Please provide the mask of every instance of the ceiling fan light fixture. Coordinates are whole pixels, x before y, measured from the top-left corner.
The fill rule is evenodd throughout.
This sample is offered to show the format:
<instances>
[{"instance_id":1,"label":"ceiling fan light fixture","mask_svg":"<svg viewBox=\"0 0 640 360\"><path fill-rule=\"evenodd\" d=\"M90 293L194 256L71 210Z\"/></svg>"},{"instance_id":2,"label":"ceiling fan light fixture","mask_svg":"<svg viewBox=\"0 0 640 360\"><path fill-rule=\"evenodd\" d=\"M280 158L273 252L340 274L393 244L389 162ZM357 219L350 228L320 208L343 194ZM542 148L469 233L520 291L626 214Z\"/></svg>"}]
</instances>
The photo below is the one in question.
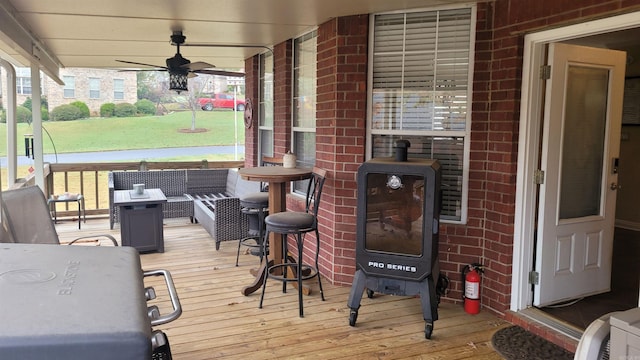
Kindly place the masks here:
<instances>
[{"instance_id":1,"label":"ceiling fan light fixture","mask_svg":"<svg viewBox=\"0 0 640 360\"><path fill-rule=\"evenodd\" d=\"M175 90L178 94L182 91L188 91L187 85L188 81L188 73L173 72L169 72L169 90Z\"/></svg>"}]
</instances>

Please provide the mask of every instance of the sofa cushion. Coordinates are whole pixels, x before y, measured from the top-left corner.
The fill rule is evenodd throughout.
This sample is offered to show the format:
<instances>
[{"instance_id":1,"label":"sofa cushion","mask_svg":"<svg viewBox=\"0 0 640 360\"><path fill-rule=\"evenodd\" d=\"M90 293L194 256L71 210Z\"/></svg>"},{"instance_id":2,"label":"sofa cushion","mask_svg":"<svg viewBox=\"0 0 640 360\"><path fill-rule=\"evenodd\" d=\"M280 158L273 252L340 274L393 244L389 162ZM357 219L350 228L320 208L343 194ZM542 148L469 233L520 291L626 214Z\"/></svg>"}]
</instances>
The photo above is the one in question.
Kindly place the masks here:
<instances>
[{"instance_id":1,"label":"sofa cushion","mask_svg":"<svg viewBox=\"0 0 640 360\"><path fill-rule=\"evenodd\" d=\"M236 197L241 198L251 193L258 192L260 191L260 183L255 181L249 181L242 179L238 172L238 169L229 169L227 180L226 192L227 196L232 197Z\"/></svg>"}]
</instances>

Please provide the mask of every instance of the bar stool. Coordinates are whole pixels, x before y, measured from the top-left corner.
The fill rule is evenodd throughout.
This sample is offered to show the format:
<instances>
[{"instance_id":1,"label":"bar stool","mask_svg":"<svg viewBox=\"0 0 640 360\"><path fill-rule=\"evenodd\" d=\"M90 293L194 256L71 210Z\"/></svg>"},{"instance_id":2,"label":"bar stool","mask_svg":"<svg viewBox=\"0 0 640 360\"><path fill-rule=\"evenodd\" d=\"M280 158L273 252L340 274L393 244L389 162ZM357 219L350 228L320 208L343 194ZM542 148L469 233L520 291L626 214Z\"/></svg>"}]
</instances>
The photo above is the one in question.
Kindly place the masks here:
<instances>
[{"instance_id":1,"label":"bar stool","mask_svg":"<svg viewBox=\"0 0 640 360\"><path fill-rule=\"evenodd\" d=\"M270 233L283 234L283 263L270 266L264 274L263 288L259 308L262 308L268 277L283 282L283 293L286 293L286 287L288 282L296 281L298 286L299 317L303 317L302 288L302 281L317 277L322 302L325 300L322 288L321 277L318 268L318 260L320 248L320 239L317 223L317 216L322 190L326 175L326 170L314 167L311 178L308 184L304 212L286 211L269 215L265 218L266 230L263 244L267 244ZM316 240L315 265L303 264L303 253L304 237L307 232L315 232ZM291 260L288 254L287 237L290 234L294 235L297 247L297 262ZM288 268L292 270L294 277L287 277Z\"/></svg>"},{"instance_id":2,"label":"bar stool","mask_svg":"<svg viewBox=\"0 0 640 360\"><path fill-rule=\"evenodd\" d=\"M249 220L249 228L248 235L240 240L238 244L236 262L236 266L238 266L239 257L241 246L245 246L257 251L261 262L267 250L263 245L264 233L264 219L268 213L269 201L267 192L258 192L256 193L252 193L241 198L240 203L242 213L247 215Z\"/></svg>"},{"instance_id":3,"label":"bar stool","mask_svg":"<svg viewBox=\"0 0 640 360\"><path fill-rule=\"evenodd\" d=\"M244 196L240 200L241 211L249 217L249 231L248 236L240 240L238 245L236 261L236 267L238 264L241 245L257 250L261 261L266 252L263 250L264 226L264 220L268 213L269 202L268 195L268 183L261 183L260 186L261 191ZM262 166L282 166L283 162L282 158L269 157L265 156L262 159Z\"/></svg>"}]
</instances>

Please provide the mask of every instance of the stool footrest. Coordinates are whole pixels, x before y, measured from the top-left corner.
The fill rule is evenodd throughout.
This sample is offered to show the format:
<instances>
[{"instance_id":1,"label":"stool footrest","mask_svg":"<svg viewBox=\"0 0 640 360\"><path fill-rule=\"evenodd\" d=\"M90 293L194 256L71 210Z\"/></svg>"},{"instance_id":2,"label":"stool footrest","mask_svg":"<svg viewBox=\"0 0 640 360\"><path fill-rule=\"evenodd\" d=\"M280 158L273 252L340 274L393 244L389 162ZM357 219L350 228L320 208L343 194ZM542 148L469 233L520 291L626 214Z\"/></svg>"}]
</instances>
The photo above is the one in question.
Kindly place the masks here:
<instances>
[{"instance_id":1,"label":"stool footrest","mask_svg":"<svg viewBox=\"0 0 640 360\"><path fill-rule=\"evenodd\" d=\"M279 269L285 269L289 267L295 270L293 271L294 275L297 274L297 267L301 265L297 263L292 263L288 262L288 263L277 264L270 266L267 270L268 277L277 280L285 282L298 281L297 276L289 277L275 273ZM310 265L302 264L302 273L301 280L307 280L318 276L318 272L316 268ZM287 274L286 270L280 272L283 274Z\"/></svg>"}]
</instances>

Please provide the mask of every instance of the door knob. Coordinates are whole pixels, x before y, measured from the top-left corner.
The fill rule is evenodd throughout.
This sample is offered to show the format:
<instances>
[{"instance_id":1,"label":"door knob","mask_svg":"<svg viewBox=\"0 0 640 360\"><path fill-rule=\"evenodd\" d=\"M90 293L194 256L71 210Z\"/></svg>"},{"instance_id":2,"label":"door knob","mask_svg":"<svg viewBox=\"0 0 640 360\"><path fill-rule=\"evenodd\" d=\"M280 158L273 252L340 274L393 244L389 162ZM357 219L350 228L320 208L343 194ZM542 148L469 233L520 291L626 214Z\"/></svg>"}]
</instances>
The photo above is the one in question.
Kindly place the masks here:
<instances>
[{"instance_id":1,"label":"door knob","mask_svg":"<svg viewBox=\"0 0 640 360\"><path fill-rule=\"evenodd\" d=\"M615 190L622 189L622 186L617 184L618 183L611 183L610 188L611 190Z\"/></svg>"}]
</instances>

